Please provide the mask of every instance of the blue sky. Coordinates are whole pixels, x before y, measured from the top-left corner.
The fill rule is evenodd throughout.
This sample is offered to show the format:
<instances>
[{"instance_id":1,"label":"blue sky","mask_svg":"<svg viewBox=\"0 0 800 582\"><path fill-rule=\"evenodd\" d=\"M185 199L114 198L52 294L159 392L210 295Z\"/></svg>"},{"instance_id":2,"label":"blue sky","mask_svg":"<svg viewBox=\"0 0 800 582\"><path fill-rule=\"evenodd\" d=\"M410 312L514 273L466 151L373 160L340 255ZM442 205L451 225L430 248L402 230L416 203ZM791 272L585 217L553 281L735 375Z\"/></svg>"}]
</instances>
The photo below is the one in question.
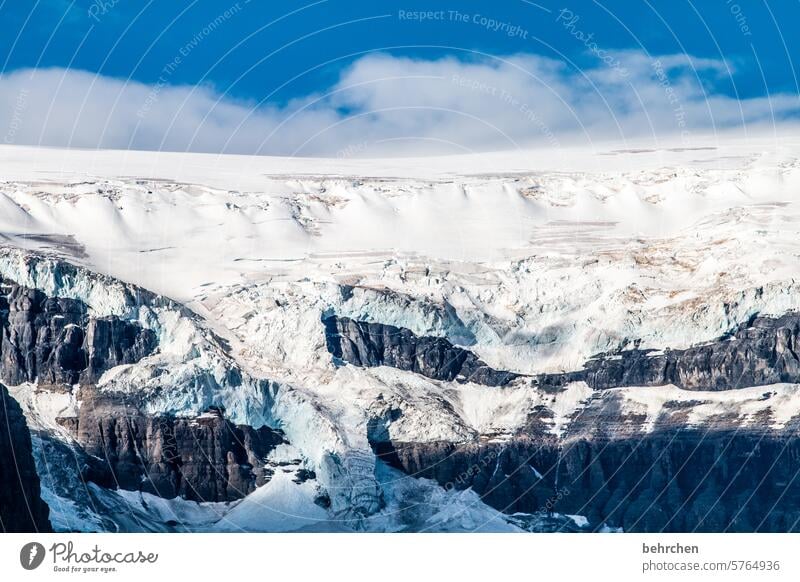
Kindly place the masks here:
<instances>
[{"instance_id":1,"label":"blue sky","mask_svg":"<svg viewBox=\"0 0 800 582\"><path fill-rule=\"evenodd\" d=\"M633 138L639 131L651 136L682 135L731 127L782 124L797 118L798 82L794 64L800 59L800 41L793 29L800 20L799 1L711 0L605 0L458 2L353 2L334 0L312 2L129 0L5 0L0 7L5 33L0 40L2 61L0 133L5 125L7 143L309 155L386 153L393 149L428 150L446 153L521 146L529 142L559 144L575 141Z\"/></svg>"}]
</instances>

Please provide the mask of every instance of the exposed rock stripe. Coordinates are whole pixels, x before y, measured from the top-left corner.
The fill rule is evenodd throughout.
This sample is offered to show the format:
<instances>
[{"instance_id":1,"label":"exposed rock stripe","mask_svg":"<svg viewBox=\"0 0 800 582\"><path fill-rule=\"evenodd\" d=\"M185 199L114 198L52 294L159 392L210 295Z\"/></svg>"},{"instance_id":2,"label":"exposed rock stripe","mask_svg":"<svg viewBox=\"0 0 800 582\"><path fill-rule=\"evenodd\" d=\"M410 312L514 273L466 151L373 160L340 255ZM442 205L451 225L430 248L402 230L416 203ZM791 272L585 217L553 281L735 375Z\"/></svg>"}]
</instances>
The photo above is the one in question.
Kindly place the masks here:
<instances>
[{"instance_id":1,"label":"exposed rock stripe","mask_svg":"<svg viewBox=\"0 0 800 582\"><path fill-rule=\"evenodd\" d=\"M655 386L671 384L686 390L718 391L780 383L800 383L800 359L796 350L800 339L800 314L788 313L780 317L755 317L730 334L709 343L680 350L666 350L662 353L645 350L629 350L613 354L605 354L589 361L582 371L559 374L540 375L537 379L541 385L559 386L572 381L582 380L595 389L601 389L631 386Z\"/></svg>"},{"instance_id":2,"label":"exposed rock stripe","mask_svg":"<svg viewBox=\"0 0 800 582\"><path fill-rule=\"evenodd\" d=\"M757 317L743 325L732 334L709 343L680 350L669 350L659 353L649 350L628 350L613 354L602 354L587 362L582 370L557 374L542 374L531 377L539 386L558 388L571 382L584 381L595 390L629 386L655 386L671 384L687 390L726 390L779 383L800 383L800 358L797 351L800 338L800 314L788 313L778 318ZM333 316L324 319L328 349L334 356L356 366L389 366L445 381L470 381L492 386L503 385L523 375L491 368L470 351L454 346L445 338L417 336L408 329Z\"/></svg>"},{"instance_id":3,"label":"exposed rock stripe","mask_svg":"<svg viewBox=\"0 0 800 582\"><path fill-rule=\"evenodd\" d=\"M496 370L487 365L471 352L453 345L448 340L438 337L415 336L409 329L388 325L358 321L344 317L331 316L324 319L328 350L333 356L353 365L362 367L387 366L417 373L433 379L446 381L471 382L492 386L505 385L519 375L513 373Z\"/></svg>"}]
</instances>

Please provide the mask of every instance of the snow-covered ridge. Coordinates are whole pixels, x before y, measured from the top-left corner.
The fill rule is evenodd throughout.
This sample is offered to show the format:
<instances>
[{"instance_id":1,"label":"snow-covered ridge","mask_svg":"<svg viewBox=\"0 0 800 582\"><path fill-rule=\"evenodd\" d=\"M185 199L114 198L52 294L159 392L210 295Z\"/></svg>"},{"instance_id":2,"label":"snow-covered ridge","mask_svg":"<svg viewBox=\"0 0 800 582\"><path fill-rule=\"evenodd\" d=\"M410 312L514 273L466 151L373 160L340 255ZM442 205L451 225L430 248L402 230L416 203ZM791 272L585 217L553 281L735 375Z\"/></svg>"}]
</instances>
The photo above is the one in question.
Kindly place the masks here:
<instances>
[{"instance_id":1,"label":"snow-covered ridge","mask_svg":"<svg viewBox=\"0 0 800 582\"><path fill-rule=\"evenodd\" d=\"M58 253L71 261L187 303L200 312L198 304L254 287L268 301L283 292L281 286L327 285L357 288L350 301L332 300L341 315L406 327L419 334L446 335L453 343L470 345L492 367L528 373L573 369L594 353L614 350L637 339L650 348L684 347L719 336L755 313L776 314L798 307L794 253L800 219L795 193L800 182L800 146L790 139L699 144L703 149L672 147L566 151L558 158L544 151L424 160L306 160L0 148L5 179L0 196L0 235L9 245ZM358 290L391 290L394 298L384 295Z\"/></svg>"}]
</instances>

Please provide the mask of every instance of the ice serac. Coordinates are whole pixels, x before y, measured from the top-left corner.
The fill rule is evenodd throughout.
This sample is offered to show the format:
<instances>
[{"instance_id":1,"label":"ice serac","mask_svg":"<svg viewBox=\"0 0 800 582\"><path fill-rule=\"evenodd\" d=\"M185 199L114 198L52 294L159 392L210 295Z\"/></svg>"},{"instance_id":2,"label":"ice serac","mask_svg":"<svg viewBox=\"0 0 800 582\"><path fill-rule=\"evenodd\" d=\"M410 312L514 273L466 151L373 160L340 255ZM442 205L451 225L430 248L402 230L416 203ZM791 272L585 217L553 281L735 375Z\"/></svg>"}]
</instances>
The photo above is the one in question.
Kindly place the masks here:
<instances>
[{"instance_id":1,"label":"ice serac","mask_svg":"<svg viewBox=\"0 0 800 582\"><path fill-rule=\"evenodd\" d=\"M18 403L10 396L6 387L0 384L0 478L0 529L5 532L51 532L48 505L41 499L40 484L32 453L31 436L22 411Z\"/></svg>"},{"instance_id":2,"label":"ice serac","mask_svg":"<svg viewBox=\"0 0 800 582\"><path fill-rule=\"evenodd\" d=\"M146 415L139 407L114 396L88 393L81 398L82 403L78 417L58 419L74 436L85 452L102 462L84 465L83 478L103 486L150 493L169 499L179 496L188 500L222 502L241 499L269 480L270 475L266 466L267 455L277 446L285 442L282 433L266 427L255 429L247 425L237 426L224 418L224 411L213 408L194 418L178 418L162 415Z\"/></svg>"},{"instance_id":3,"label":"ice serac","mask_svg":"<svg viewBox=\"0 0 800 582\"><path fill-rule=\"evenodd\" d=\"M118 365L134 363L153 352L158 344L154 332L134 323L113 316L92 318L85 303L75 299L48 296L39 290L28 288L0 278L0 377L11 386L29 382L38 382L44 385L70 386L78 383L89 384L97 382L104 371Z\"/></svg>"},{"instance_id":4,"label":"ice serac","mask_svg":"<svg viewBox=\"0 0 800 582\"><path fill-rule=\"evenodd\" d=\"M472 382L489 386L499 386L507 384L516 378L517 374L493 369L468 350L455 346L445 338L422 336L417 336L408 329L384 324L359 321L345 317L329 316L324 318L327 347L333 356L353 365L363 367L388 366L417 373L432 379L446 381Z\"/></svg>"},{"instance_id":5,"label":"ice serac","mask_svg":"<svg viewBox=\"0 0 800 582\"><path fill-rule=\"evenodd\" d=\"M271 458L281 446L295 451L283 473L293 472L297 488L303 487L302 498L314 508L305 513L332 512L362 518L380 509L380 492L374 478L374 457L364 441L364 458L357 457L315 403L289 385L254 376L233 358L230 345L185 306L127 283L67 263L57 257L6 250L0 253L0 272L5 277L3 318L10 363L0 361L0 372L8 370L22 386L14 387L28 398L26 411L38 422L37 447L68 459L58 480L48 479L48 494L59 502L58 529L114 529L121 525L95 512L99 498L115 505L118 492L130 491L183 502L236 502L271 482L277 462ZM321 425L332 433L323 441L313 428ZM27 359L18 357L21 345L30 346ZM77 357L59 357L72 346ZM79 507L78 513L60 511L65 507ZM65 478L76 487L61 487Z\"/></svg>"}]
</instances>

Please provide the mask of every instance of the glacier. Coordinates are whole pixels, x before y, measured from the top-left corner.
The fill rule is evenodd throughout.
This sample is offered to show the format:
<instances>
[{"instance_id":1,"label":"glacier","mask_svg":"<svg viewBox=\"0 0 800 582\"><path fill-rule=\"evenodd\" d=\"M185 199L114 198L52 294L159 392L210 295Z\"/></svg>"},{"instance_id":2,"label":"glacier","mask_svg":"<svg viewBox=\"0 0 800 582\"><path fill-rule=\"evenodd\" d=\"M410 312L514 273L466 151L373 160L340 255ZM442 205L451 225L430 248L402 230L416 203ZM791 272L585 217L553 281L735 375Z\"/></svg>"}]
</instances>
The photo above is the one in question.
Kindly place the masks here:
<instances>
[{"instance_id":1,"label":"glacier","mask_svg":"<svg viewBox=\"0 0 800 582\"><path fill-rule=\"evenodd\" d=\"M529 382L525 376L580 370L591 357L634 348L664 352L716 341L755 317L799 312L798 273L800 142L792 138L711 139L694 149L661 144L621 151L614 147L394 160L312 160L168 153L86 151L0 146L0 277L53 297L83 301L93 317L118 317L155 332L159 350L137 362L107 370L93 390L134 399L147 415L196 419L218 406L233 425L280 429L288 442L260 460L272 473L270 480L239 500L200 502L87 483L79 468L53 470L52 458L68 458L83 447L65 419L78 418L87 387L9 386L31 428L43 493L56 530L129 531L602 531L641 527L645 520L595 508L562 491L562 463L579 463L572 444L628 438L670 439L678 428L702 435L758 435L784 443L800 425L800 387L788 382L719 392L636 386L596 390L579 381L553 391ZM330 357L322 320L331 315L406 329L417 336L444 338L494 367L523 375L504 387L441 381L387 366L357 367ZM533 459L523 480L515 481L521 459ZM621 498L607 504L628 509L633 504Z\"/></svg>"}]
</instances>

